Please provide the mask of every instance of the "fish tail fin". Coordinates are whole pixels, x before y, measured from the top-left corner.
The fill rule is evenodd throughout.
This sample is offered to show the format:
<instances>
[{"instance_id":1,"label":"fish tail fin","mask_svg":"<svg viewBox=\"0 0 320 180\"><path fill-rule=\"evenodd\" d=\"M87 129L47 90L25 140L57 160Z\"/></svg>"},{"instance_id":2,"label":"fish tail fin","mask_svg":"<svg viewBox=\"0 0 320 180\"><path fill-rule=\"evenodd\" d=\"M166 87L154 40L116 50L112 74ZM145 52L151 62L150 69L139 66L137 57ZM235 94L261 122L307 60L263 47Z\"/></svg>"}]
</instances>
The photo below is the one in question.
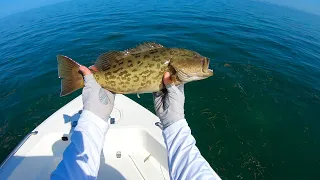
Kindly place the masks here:
<instances>
[{"instance_id":1,"label":"fish tail fin","mask_svg":"<svg viewBox=\"0 0 320 180\"><path fill-rule=\"evenodd\" d=\"M70 58L66 56L60 55L57 56L58 66L58 75L60 79L61 77L61 91L60 96L64 96L69 94L79 89L84 87L84 81L82 75L78 72L79 70L80 64L74 61Z\"/></svg>"}]
</instances>

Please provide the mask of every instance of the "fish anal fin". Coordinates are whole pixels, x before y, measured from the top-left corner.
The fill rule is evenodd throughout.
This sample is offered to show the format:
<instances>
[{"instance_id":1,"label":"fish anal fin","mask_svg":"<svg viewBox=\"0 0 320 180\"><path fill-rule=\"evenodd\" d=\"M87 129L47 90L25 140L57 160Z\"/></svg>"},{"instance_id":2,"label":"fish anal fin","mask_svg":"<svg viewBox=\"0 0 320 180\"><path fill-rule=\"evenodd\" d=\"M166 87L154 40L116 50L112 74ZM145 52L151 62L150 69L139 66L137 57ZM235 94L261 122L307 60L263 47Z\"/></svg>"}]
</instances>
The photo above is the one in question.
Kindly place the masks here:
<instances>
[{"instance_id":1,"label":"fish anal fin","mask_svg":"<svg viewBox=\"0 0 320 180\"><path fill-rule=\"evenodd\" d=\"M153 42L145 42L141 44L140 44L134 48L130 49L124 51L125 54L132 54L141 53L143 52L157 49L165 47L163 45Z\"/></svg>"},{"instance_id":2,"label":"fish anal fin","mask_svg":"<svg viewBox=\"0 0 320 180\"><path fill-rule=\"evenodd\" d=\"M103 71L108 70L113 62L116 62L122 59L124 59L123 58L125 54L123 52L117 51L110 51L108 52L103 54L99 56L94 65L97 69L99 72L100 70Z\"/></svg>"}]
</instances>

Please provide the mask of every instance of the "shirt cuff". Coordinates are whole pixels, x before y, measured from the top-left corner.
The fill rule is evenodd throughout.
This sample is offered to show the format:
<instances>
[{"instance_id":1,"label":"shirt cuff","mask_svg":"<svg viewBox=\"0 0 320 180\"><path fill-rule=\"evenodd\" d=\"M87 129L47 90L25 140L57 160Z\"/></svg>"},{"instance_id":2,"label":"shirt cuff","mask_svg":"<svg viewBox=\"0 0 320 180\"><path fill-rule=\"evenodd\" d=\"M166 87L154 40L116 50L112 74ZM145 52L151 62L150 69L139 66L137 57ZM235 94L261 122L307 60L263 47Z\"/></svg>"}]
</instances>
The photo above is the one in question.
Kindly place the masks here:
<instances>
[{"instance_id":1,"label":"shirt cuff","mask_svg":"<svg viewBox=\"0 0 320 180\"><path fill-rule=\"evenodd\" d=\"M167 137L168 136L174 132L180 130L182 128L187 126L188 128L188 124L186 120L187 119L182 119L172 124L163 130L163 134Z\"/></svg>"},{"instance_id":2,"label":"shirt cuff","mask_svg":"<svg viewBox=\"0 0 320 180\"><path fill-rule=\"evenodd\" d=\"M99 128L102 132L103 133L105 134L107 131L109 127L109 124L98 116L87 110L83 110L80 117L80 121L82 119L89 121L90 121L98 127L99 127Z\"/></svg>"}]
</instances>

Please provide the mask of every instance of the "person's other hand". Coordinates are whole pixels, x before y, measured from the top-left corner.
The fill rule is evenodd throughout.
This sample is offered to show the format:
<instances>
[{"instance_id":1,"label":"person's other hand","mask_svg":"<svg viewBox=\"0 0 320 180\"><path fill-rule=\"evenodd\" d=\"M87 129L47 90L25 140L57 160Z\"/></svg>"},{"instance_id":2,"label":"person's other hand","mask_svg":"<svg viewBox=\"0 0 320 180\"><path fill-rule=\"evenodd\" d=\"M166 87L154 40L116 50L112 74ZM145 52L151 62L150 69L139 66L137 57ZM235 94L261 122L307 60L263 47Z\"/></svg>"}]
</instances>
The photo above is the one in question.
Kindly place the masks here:
<instances>
[{"instance_id":1,"label":"person's other hand","mask_svg":"<svg viewBox=\"0 0 320 180\"><path fill-rule=\"evenodd\" d=\"M83 104L83 109L91 112L106 121L107 121L109 117L114 106L114 102L115 96L114 94L107 90L102 88L97 82L94 77L92 73L88 68L84 66L80 66L79 69L83 75L84 77L84 83L85 87L84 87L82 92Z\"/></svg>"},{"instance_id":2,"label":"person's other hand","mask_svg":"<svg viewBox=\"0 0 320 180\"><path fill-rule=\"evenodd\" d=\"M178 86L175 86L171 79L170 74L169 72L166 72L163 77L163 82L167 90L166 92L158 91L160 92L153 93L154 101L154 103L156 114L159 118L161 122L163 127L162 128L164 129L176 122L185 118L184 111L184 104L185 100L184 89L184 85L182 84Z\"/></svg>"}]
</instances>

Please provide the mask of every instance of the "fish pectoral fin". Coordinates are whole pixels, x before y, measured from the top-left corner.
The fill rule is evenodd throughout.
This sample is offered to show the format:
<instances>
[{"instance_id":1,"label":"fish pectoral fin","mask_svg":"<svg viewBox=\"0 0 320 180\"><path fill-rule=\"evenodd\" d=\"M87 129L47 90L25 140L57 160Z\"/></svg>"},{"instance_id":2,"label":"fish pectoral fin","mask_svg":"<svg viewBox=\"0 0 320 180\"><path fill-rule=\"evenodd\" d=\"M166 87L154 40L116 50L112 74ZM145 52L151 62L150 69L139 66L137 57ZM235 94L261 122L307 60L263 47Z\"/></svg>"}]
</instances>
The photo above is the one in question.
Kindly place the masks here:
<instances>
[{"instance_id":1,"label":"fish pectoral fin","mask_svg":"<svg viewBox=\"0 0 320 180\"><path fill-rule=\"evenodd\" d=\"M99 56L94 65L97 69L103 71L108 70L113 62L117 62L122 59L126 55L122 52L118 51L110 51L108 52L103 54Z\"/></svg>"}]
</instances>

